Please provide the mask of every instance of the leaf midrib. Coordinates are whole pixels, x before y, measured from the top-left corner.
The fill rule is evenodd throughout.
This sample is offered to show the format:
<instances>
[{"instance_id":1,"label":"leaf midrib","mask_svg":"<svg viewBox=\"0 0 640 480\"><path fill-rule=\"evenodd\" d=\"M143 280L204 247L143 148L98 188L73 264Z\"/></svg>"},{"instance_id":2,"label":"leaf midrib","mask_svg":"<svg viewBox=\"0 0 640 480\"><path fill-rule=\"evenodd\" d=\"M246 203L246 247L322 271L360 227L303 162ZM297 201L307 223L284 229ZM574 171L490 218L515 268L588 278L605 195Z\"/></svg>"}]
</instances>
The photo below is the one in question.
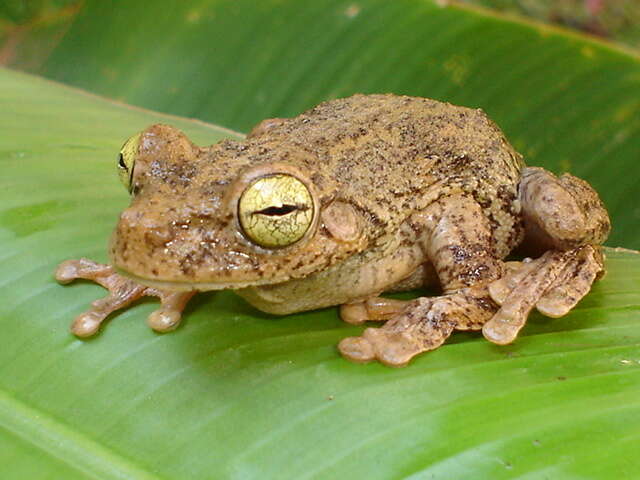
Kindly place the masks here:
<instances>
[{"instance_id":1,"label":"leaf midrib","mask_svg":"<svg viewBox=\"0 0 640 480\"><path fill-rule=\"evenodd\" d=\"M92 478L99 479L136 480L162 480L159 476L151 474L129 459L97 442L86 435L47 414L40 409L35 409L0 387L0 427L26 442L33 445L50 456Z\"/></svg>"}]
</instances>

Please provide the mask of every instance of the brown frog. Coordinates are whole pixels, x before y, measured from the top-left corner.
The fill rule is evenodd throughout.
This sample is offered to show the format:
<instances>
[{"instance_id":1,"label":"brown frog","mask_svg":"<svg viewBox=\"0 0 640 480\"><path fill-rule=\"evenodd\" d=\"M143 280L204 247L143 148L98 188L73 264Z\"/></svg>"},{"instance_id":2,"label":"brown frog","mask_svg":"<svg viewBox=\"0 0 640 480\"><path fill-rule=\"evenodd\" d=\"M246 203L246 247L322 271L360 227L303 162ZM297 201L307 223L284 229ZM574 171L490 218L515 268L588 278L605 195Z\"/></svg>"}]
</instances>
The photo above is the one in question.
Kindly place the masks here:
<instances>
[{"instance_id":1,"label":"brown frog","mask_svg":"<svg viewBox=\"0 0 640 480\"><path fill-rule=\"evenodd\" d=\"M358 95L321 104L292 119L267 119L255 127L244 141L225 140L208 147L198 147L170 125L154 125L128 140L121 151L118 165L122 181L132 195L131 205L122 213L109 245L113 267L82 259L63 262L55 274L62 284L79 277L94 280L110 290L110 296L93 302L91 309L76 318L70 330L79 337L94 335L108 314L145 295L159 296L163 305L148 318L152 329L163 332L176 328L186 303L197 291L232 289L261 311L284 314L339 304L342 319L355 325L370 320L387 322L380 328L367 328L362 336L343 339L338 347L343 356L358 363L376 359L388 365L403 366L416 354L439 347L454 330L481 330L487 339L498 344L512 343L533 307L551 318L565 315L589 290L592 283L603 274L603 258L599 248L610 230L609 216L595 191L586 182L566 173L558 178L542 168L527 167L496 125L483 112L426 99L391 95ZM407 290L430 285L440 286L443 294L404 301L381 298L382 292ZM539 258L515 262L502 261L520 243Z\"/></svg>"}]
</instances>

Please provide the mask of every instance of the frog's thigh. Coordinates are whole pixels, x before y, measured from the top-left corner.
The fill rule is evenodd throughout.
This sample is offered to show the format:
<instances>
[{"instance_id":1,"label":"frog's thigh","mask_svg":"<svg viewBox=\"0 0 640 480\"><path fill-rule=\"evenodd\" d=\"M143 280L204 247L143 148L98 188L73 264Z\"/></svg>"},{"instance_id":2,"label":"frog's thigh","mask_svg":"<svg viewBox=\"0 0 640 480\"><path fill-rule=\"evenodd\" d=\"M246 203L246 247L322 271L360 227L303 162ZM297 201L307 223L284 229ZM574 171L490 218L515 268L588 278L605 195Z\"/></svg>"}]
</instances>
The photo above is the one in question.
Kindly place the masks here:
<instances>
[{"instance_id":1,"label":"frog's thigh","mask_svg":"<svg viewBox=\"0 0 640 480\"><path fill-rule=\"evenodd\" d=\"M538 259L523 262L514 268L510 268L507 274L489 286L490 293L494 301L501 305L500 310L483 327L483 333L486 338L494 343L505 344L511 343L525 323L528 315L534 306L544 315L555 318L567 314L588 292L592 284L603 272L603 259L599 248L591 245L587 245L567 251L550 250Z\"/></svg>"},{"instance_id":2,"label":"frog's thigh","mask_svg":"<svg viewBox=\"0 0 640 480\"><path fill-rule=\"evenodd\" d=\"M414 300L382 327L366 329L362 336L344 339L339 346L341 353L350 360L361 362L377 359L388 365L397 366L405 365L416 354L436 348L442 344L454 329L479 329L499 308L489 297L486 285L501 276L504 264L493 255L490 226L479 205L471 198L461 195L448 198L440 204L433 205L417 222L417 227L423 230L424 249L435 269L446 295L430 298L425 297Z\"/></svg>"},{"instance_id":3,"label":"frog's thigh","mask_svg":"<svg viewBox=\"0 0 640 480\"><path fill-rule=\"evenodd\" d=\"M566 250L589 244L600 244L605 240L610 230L610 221L607 212L594 189L586 182L569 174L558 177L540 167L528 167L523 170L519 188L519 195L526 232L525 245L529 250L536 253L551 249Z\"/></svg>"}]
</instances>

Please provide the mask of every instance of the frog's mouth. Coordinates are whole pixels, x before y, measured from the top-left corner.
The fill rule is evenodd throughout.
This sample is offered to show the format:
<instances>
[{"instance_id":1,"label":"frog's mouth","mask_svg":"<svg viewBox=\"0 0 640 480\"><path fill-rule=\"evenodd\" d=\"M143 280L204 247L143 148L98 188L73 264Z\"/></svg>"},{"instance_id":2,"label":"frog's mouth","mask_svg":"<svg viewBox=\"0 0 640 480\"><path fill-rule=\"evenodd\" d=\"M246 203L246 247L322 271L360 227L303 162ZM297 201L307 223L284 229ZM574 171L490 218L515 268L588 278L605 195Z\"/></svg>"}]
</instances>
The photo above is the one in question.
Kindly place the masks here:
<instances>
[{"instance_id":1,"label":"frog's mouth","mask_svg":"<svg viewBox=\"0 0 640 480\"><path fill-rule=\"evenodd\" d=\"M138 213L134 210L127 210L123 214L111 238L110 247L111 264L124 276L142 285L162 290L184 292L188 291L235 290L258 285L281 283L291 278L287 268L281 268L281 261L292 261L287 257L282 258L266 254L261 256L233 240L232 235L203 226L195 221L181 224L167 228L159 227L150 221L145 222L145 212Z\"/></svg>"},{"instance_id":2,"label":"frog's mouth","mask_svg":"<svg viewBox=\"0 0 640 480\"><path fill-rule=\"evenodd\" d=\"M214 282L178 281L171 281L145 278L137 275L118 267L115 267L118 273L142 285L160 290L181 292L198 291L235 290L264 285L274 285L280 283L285 283L286 280L282 282L276 282L267 280L259 281Z\"/></svg>"}]
</instances>

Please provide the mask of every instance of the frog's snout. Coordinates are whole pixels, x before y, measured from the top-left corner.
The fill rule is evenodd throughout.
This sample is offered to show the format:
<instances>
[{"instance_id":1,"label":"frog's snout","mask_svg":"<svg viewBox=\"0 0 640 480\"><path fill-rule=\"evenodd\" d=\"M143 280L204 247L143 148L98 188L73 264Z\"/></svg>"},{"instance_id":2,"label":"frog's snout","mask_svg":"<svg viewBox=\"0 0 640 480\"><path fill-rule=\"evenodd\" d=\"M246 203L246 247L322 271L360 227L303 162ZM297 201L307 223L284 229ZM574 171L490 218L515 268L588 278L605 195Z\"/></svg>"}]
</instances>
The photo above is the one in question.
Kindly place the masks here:
<instances>
[{"instance_id":1,"label":"frog's snout","mask_svg":"<svg viewBox=\"0 0 640 480\"><path fill-rule=\"evenodd\" d=\"M208 219L189 215L180 215L168 206L157 204L151 209L148 202L140 202L133 205L121 213L118 223L112 235L109 249L112 264L123 273L130 276L140 282L174 282L182 284L211 283L210 289L214 289L213 284L222 284L228 281L234 271L228 267L235 259L238 272L247 267L239 263L244 257L229 259L218 250L220 243L225 241L223 234L216 230ZM232 247L222 247L223 252L229 251Z\"/></svg>"},{"instance_id":2,"label":"frog's snout","mask_svg":"<svg viewBox=\"0 0 640 480\"><path fill-rule=\"evenodd\" d=\"M176 222L164 225L158 224L157 221L152 220L142 213L127 209L122 212L116 229L116 233L126 238L133 239L138 238L144 242L144 244L152 248L165 248L176 236L175 230Z\"/></svg>"},{"instance_id":3,"label":"frog's snout","mask_svg":"<svg viewBox=\"0 0 640 480\"><path fill-rule=\"evenodd\" d=\"M122 212L116 227L112 235L110 245L111 262L117 267L131 273L147 277L156 277L160 275L159 270L153 266L166 259L167 253L177 236L176 222L167 222L163 224L157 220L165 220L154 216L141 209L130 207Z\"/></svg>"}]
</instances>

